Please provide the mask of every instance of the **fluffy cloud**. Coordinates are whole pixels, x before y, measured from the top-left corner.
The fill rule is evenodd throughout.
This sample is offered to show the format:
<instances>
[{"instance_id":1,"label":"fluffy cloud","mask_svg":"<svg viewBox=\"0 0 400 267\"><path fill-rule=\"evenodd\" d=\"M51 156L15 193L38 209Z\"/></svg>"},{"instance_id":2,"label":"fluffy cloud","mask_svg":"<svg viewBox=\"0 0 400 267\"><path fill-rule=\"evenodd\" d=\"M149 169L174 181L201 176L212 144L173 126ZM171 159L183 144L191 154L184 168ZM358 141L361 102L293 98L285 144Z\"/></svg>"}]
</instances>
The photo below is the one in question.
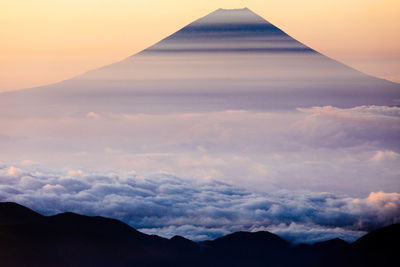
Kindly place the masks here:
<instances>
[{"instance_id":1,"label":"fluffy cloud","mask_svg":"<svg viewBox=\"0 0 400 267\"><path fill-rule=\"evenodd\" d=\"M97 119L101 117L100 115L94 112L89 112L88 114L87 112L87 117L90 118Z\"/></svg>"},{"instance_id":2,"label":"fluffy cloud","mask_svg":"<svg viewBox=\"0 0 400 267\"><path fill-rule=\"evenodd\" d=\"M264 227L266 226L257 227L253 228L253 231L269 231L274 233L284 238L284 239L292 241L294 243L313 243L318 242L323 240L327 240L335 238L340 238L349 241L355 240L362 235L365 234L363 231L359 231L340 227L323 226L310 223L311 224L301 224L294 222L289 223L283 223L275 225Z\"/></svg>"},{"instance_id":3,"label":"fluffy cloud","mask_svg":"<svg viewBox=\"0 0 400 267\"><path fill-rule=\"evenodd\" d=\"M7 172L8 175L12 177L18 177L18 178L22 176L23 174L24 176L24 171L15 167L11 166L11 168L10 166Z\"/></svg>"},{"instance_id":4,"label":"fluffy cloud","mask_svg":"<svg viewBox=\"0 0 400 267\"><path fill-rule=\"evenodd\" d=\"M5 180L15 181L15 182L20 178L26 174L23 170L13 166L5 167L7 166L4 166L0 167L0 179Z\"/></svg>"},{"instance_id":5,"label":"fluffy cloud","mask_svg":"<svg viewBox=\"0 0 400 267\"><path fill-rule=\"evenodd\" d=\"M258 193L249 191L244 188L213 180L203 180L185 179L161 173L142 176L134 173L117 174L102 174L78 176L71 176L67 173L63 174L26 173L25 177L16 182L9 174L3 174L4 178L0 187L0 200L5 201L14 201L25 205L45 214L53 214L65 211L72 211L89 215L101 215L121 219L136 228L147 233L157 234L168 237L178 234L197 240L211 239L232 232L242 230L250 231L267 230L280 234L292 242L313 242L335 237L339 237L352 241L366 231L392 223L400 222L400 193L372 192L364 198L357 198L341 195L303 191L289 191L283 190L266 193Z\"/></svg>"},{"instance_id":6,"label":"fluffy cloud","mask_svg":"<svg viewBox=\"0 0 400 267\"><path fill-rule=\"evenodd\" d=\"M398 208L398 204L400 201L400 194L396 193L385 193L381 191L377 192L371 192L369 196L365 200L370 203L379 207L383 208L383 210L387 208L391 208L395 210L399 209Z\"/></svg>"},{"instance_id":7,"label":"fluffy cloud","mask_svg":"<svg viewBox=\"0 0 400 267\"><path fill-rule=\"evenodd\" d=\"M399 202L396 194L384 192L400 192L400 107L364 106L343 109L330 106L281 111L264 111L230 110L211 112L185 113L139 113L129 114L101 111L63 116L0 118L0 159L5 162L0 170L0 199L15 201L49 214L68 210L82 213L119 218L144 231L165 235L180 234L197 239L211 238L237 230L273 229L293 240L316 240L339 234L351 239L363 232L398 220Z\"/></svg>"},{"instance_id":8,"label":"fluffy cloud","mask_svg":"<svg viewBox=\"0 0 400 267\"><path fill-rule=\"evenodd\" d=\"M82 170L69 170L67 173L69 176L78 177L84 176L84 174Z\"/></svg>"},{"instance_id":9,"label":"fluffy cloud","mask_svg":"<svg viewBox=\"0 0 400 267\"><path fill-rule=\"evenodd\" d=\"M337 147L344 147L355 146L368 143L373 144L375 143L384 148L399 151L400 147L399 137L400 131L400 107L374 106L360 106L351 108L343 109L330 106L323 107L299 108L297 110L306 115L294 125L301 133L300 137L309 137L302 139L308 144L314 146Z\"/></svg>"},{"instance_id":10,"label":"fluffy cloud","mask_svg":"<svg viewBox=\"0 0 400 267\"><path fill-rule=\"evenodd\" d=\"M400 159L400 107L364 106L344 109L326 106L286 111L263 111L229 110L214 112L184 113L144 113L130 114L102 112L101 119L93 119L92 113L74 117L25 118L11 119L0 118L1 132L13 138L1 140L0 158L14 164L22 159L32 159L39 165L54 169L71 170L70 176L82 176L78 170L89 169L104 172L111 170L128 171L134 169L140 173L168 172L181 177L192 177L198 179L216 179L246 187L252 190L303 189L317 191L331 191L355 195L365 195L372 191L399 191Z\"/></svg>"},{"instance_id":11,"label":"fluffy cloud","mask_svg":"<svg viewBox=\"0 0 400 267\"><path fill-rule=\"evenodd\" d=\"M299 111L306 113L317 115L323 115L332 117L349 119L356 120L374 120L378 117L400 117L400 107L376 106L358 106L351 108L344 109L342 108L338 108L330 106L326 106L320 107L316 106L311 108L298 108Z\"/></svg>"},{"instance_id":12,"label":"fluffy cloud","mask_svg":"<svg viewBox=\"0 0 400 267\"><path fill-rule=\"evenodd\" d=\"M375 155L371 158L371 161L380 162L382 161L393 160L397 158L398 158L399 154L393 151L387 150L383 151L377 151Z\"/></svg>"}]
</instances>

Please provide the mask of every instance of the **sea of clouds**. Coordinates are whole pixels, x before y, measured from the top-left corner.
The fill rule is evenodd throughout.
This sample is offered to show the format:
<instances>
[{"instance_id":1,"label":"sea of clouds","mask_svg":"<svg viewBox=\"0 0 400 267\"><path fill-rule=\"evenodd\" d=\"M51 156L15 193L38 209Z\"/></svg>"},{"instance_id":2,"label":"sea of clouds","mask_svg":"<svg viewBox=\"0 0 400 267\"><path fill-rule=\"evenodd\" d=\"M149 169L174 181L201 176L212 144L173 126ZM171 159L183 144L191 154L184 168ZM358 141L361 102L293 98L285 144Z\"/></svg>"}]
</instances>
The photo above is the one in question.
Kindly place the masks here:
<instances>
[{"instance_id":1,"label":"sea of clouds","mask_svg":"<svg viewBox=\"0 0 400 267\"><path fill-rule=\"evenodd\" d=\"M48 215L66 211L117 218L146 233L153 233L168 237L178 234L196 240L202 240L241 230L251 231L266 230L277 233L293 242L312 242L338 236L351 241L367 231L399 221L400 211L400 107L362 106L344 109L324 106L281 111L261 111L229 110L212 112L147 114L141 113L109 113L96 110L60 117L53 114L20 118L0 117L0 200L17 202Z\"/></svg>"},{"instance_id":2,"label":"sea of clouds","mask_svg":"<svg viewBox=\"0 0 400 267\"><path fill-rule=\"evenodd\" d=\"M88 174L81 171L70 171L65 174L29 172L13 167L3 166L0 170L0 201L13 201L27 206L46 215L53 215L67 210L88 215L100 215L119 219L144 232L169 237L179 234L194 240L210 239L236 231L252 231L267 230L278 234L292 242L313 242L338 237L352 241L367 231L390 224L400 222L400 193L372 192L364 198L355 198L323 192L293 191L283 190L261 193L251 192L243 188L214 180L202 181L181 178L163 173L150 175L146 177L132 173L123 175L110 174L106 175Z\"/></svg>"}]
</instances>

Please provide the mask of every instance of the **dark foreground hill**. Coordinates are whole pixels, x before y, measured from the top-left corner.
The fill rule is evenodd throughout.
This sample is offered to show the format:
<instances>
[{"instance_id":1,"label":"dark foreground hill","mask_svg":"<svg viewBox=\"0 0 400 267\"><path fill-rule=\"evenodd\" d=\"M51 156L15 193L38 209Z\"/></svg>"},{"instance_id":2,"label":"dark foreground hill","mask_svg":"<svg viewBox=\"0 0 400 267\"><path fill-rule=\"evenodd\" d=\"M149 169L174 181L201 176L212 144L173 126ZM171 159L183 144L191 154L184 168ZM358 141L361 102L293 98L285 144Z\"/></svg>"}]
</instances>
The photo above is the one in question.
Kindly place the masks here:
<instances>
[{"instance_id":1,"label":"dark foreground hill","mask_svg":"<svg viewBox=\"0 0 400 267\"><path fill-rule=\"evenodd\" d=\"M398 242L400 235L400 225L397 224L373 231L351 244L339 239L335 239L310 245L298 245L293 247L286 241L274 234L267 232L238 232L210 241L206 241L197 243L178 236L168 239L152 235L146 235L117 220L100 217L91 217L70 213L64 213L53 216L43 216L23 206L13 203L0 203L0 252L1 266L400 266L400 262L398 254Z\"/></svg>"}]
</instances>

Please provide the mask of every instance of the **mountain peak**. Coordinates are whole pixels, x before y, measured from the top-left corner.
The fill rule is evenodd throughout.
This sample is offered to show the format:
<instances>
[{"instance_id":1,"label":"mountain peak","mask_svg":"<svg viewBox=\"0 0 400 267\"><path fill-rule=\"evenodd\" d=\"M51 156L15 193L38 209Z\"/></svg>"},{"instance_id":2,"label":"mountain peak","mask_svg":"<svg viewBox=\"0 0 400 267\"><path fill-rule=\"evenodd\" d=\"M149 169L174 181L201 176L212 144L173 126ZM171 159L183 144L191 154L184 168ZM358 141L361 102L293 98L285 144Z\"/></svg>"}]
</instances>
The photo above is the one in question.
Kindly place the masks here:
<instances>
[{"instance_id":1,"label":"mountain peak","mask_svg":"<svg viewBox=\"0 0 400 267\"><path fill-rule=\"evenodd\" d=\"M246 11L250 10L246 7L243 8L231 9L220 8L215 11Z\"/></svg>"},{"instance_id":2,"label":"mountain peak","mask_svg":"<svg viewBox=\"0 0 400 267\"><path fill-rule=\"evenodd\" d=\"M28 222L36 220L41 219L41 215L23 206L16 203L10 202L1 202L0 205L0 225L12 224L17 223L21 223Z\"/></svg>"},{"instance_id":3,"label":"mountain peak","mask_svg":"<svg viewBox=\"0 0 400 267\"><path fill-rule=\"evenodd\" d=\"M310 48L306 47L289 36L278 28L247 8L241 9L218 9L211 13L193 22L151 47L143 51L145 53L151 52L176 53L184 52L199 53L209 52L228 53L237 53L244 52L248 53L255 52L274 52L278 51L313 52Z\"/></svg>"},{"instance_id":4,"label":"mountain peak","mask_svg":"<svg viewBox=\"0 0 400 267\"><path fill-rule=\"evenodd\" d=\"M224 9L220 8L209 14L195 21L192 25L195 24L251 24L268 23L267 21L246 7L239 9Z\"/></svg>"},{"instance_id":5,"label":"mountain peak","mask_svg":"<svg viewBox=\"0 0 400 267\"><path fill-rule=\"evenodd\" d=\"M399 85L365 75L325 56L298 41L248 9L244 8L231 10L219 9L181 29L152 46L124 60L89 72L61 83L34 89L0 94L1 116L63 116L71 114L88 114L95 110L106 113L110 112L119 113L190 112L231 110L295 110L300 107L321 106L335 106L339 108L347 108L364 105L395 105L400 96Z\"/></svg>"}]
</instances>

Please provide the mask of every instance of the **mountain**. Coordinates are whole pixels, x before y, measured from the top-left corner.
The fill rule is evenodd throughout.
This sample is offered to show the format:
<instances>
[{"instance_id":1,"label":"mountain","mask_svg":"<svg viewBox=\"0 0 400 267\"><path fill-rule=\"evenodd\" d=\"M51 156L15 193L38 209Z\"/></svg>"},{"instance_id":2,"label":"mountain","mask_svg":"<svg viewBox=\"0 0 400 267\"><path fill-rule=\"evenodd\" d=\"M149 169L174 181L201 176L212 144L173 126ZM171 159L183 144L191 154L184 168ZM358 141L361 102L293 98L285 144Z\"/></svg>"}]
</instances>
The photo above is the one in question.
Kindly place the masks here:
<instances>
[{"instance_id":1,"label":"mountain","mask_svg":"<svg viewBox=\"0 0 400 267\"><path fill-rule=\"evenodd\" d=\"M253 233L245 232L237 232L217 239L212 241L207 241L202 243L205 247L205 258L207 258L207 262L204 266L263 266L265 262L272 266L278 266L284 261L282 260L289 251L289 243L276 235L265 231L261 231Z\"/></svg>"},{"instance_id":2,"label":"mountain","mask_svg":"<svg viewBox=\"0 0 400 267\"><path fill-rule=\"evenodd\" d=\"M97 216L93 217L81 215L69 212L51 216L43 216L29 209L14 203L0 203L0 254L2 266L147 266L286 266L399 266L400 260L397 254L397 245L400 235L400 224L393 225L373 231L351 244L339 239L330 240L312 245L300 245L293 247L288 242L276 235L265 231L252 233L246 232L237 232L210 241L194 242L179 236L168 239L152 235L144 234L117 220Z\"/></svg>"},{"instance_id":3,"label":"mountain","mask_svg":"<svg viewBox=\"0 0 400 267\"><path fill-rule=\"evenodd\" d=\"M24 223L36 221L40 220L44 217L43 216L23 206L16 203L10 202L2 202L4 203L0 203L0 225L6 225Z\"/></svg>"},{"instance_id":4,"label":"mountain","mask_svg":"<svg viewBox=\"0 0 400 267\"><path fill-rule=\"evenodd\" d=\"M350 107L364 105L398 105L400 97L400 85L384 80L369 76L325 56L294 39L281 30L248 9L244 8L231 10L219 9L204 17L197 20L143 51L119 62L86 73L75 78L52 85L0 94L1 115L23 116L85 115L90 112L146 112L209 111L231 109L270 110L329 105L340 107Z\"/></svg>"},{"instance_id":5,"label":"mountain","mask_svg":"<svg viewBox=\"0 0 400 267\"><path fill-rule=\"evenodd\" d=\"M350 257L351 260L347 263L349 267L350 266L356 264L361 264L373 266L391 266L395 263L400 264L400 259L398 251L399 246L400 230L400 224L395 224L384 228L378 229L374 231L367 234L359 239L350 246L350 250L346 255L359 255L359 259L355 260Z\"/></svg>"},{"instance_id":6,"label":"mountain","mask_svg":"<svg viewBox=\"0 0 400 267\"><path fill-rule=\"evenodd\" d=\"M129 266L133 263L142 266L158 266L162 263L171 261L179 263L183 258L170 260L171 255L178 255L175 247L169 247L169 239L144 234L117 220L106 218L84 216L69 212L51 216L39 216L32 220L28 220L20 216L23 212L29 216L36 213L26 208L22 209L18 204L0 203L0 218L7 216L10 223L0 225L0 255L3 266ZM10 214L16 214L12 220ZM14 208L14 212L10 212L10 208Z\"/></svg>"}]
</instances>

